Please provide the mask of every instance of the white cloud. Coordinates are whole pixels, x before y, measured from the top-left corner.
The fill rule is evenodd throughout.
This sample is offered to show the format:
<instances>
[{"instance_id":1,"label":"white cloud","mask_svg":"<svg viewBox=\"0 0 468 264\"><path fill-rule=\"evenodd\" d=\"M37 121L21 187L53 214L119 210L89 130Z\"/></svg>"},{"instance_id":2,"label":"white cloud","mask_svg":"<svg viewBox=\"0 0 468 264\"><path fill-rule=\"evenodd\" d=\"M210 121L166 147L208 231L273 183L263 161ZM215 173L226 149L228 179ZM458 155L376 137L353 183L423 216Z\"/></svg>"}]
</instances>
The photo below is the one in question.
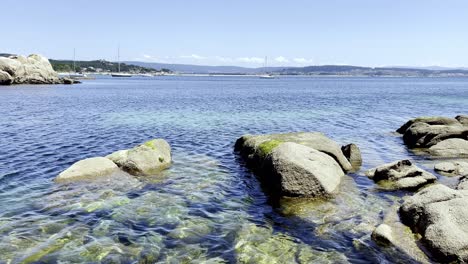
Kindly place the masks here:
<instances>
[{"instance_id":1,"label":"white cloud","mask_svg":"<svg viewBox=\"0 0 468 264\"><path fill-rule=\"evenodd\" d=\"M264 59L257 57L242 57L235 59L240 62L249 63L263 63L264 61Z\"/></svg>"},{"instance_id":2,"label":"white cloud","mask_svg":"<svg viewBox=\"0 0 468 264\"><path fill-rule=\"evenodd\" d=\"M214 59L221 62L232 62L233 60L232 58L219 56L215 56Z\"/></svg>"},{"instance_id":3,"label":"white cloud","mask_svg":"<svg viewBox=\"0 0 468 264\"><path fill-rule=\"evenodd\" d=\"M299 58L294 58L293 61L299 64L308 64L313 63L313 59Z\"/></svg>"},{"instance_id":4,"label":"white cloud","mask_svg":"<svg viewBox=\"0 0 468 264\"><path fill-rule=\"evenodd\" d=\"M274 60L277 62L282 63L288 63L289 61L290 60L282 56L278 56L280 57L276 57Z\"/></svg>"},{"instance_id":5,"label":"white cloud","mask_svg":"<svg viewBox=\"0 0 468 264\"><path fill-rule=\"evenodd\" d=\"M185 59L189 59L202 60L206 59L206 57L195 54L190 54L192 55L182 55L178 57Z\"/></svg>"}]
</instances>

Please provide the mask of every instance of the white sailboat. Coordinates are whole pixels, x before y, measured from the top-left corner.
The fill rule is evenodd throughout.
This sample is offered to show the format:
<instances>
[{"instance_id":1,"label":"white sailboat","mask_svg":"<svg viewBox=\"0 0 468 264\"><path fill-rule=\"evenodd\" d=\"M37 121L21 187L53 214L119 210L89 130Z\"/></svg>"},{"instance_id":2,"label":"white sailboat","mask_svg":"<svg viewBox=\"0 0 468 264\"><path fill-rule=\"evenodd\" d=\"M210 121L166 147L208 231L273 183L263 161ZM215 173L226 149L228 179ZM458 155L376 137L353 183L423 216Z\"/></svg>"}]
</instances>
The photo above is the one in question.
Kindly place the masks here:
<instances>
[{"instance_id":1,"label":"white sailboat","mask_svg":"<svg viewBox=\"0 0 468 264\"><path fill-rule=\"evenodd\" d=\"M118 72L116 73L112 73L111 76L114 77L132 77L132 75L127 73L121 73L120 70L120 46L119 44L118 51Z\"/></svg>"},{"instance_id":2,"label":"white sailboat","mask_svg":"<svg viewBox=\"0 0 468 264\"><path fill-rule=\"evenodd\" d=\"M74 47L73 56L73 72L69 73L68 76L68 77L76 79L82 78L86 78L87 76L85 74L76 72L76 50Z\"/></svg>"},{"instance_id":3,"label":"white sailboat","mask_svg":"<svg viewBox=\"0 0 468 264\"><path fill-rule=\"evenodd\" d=\"M274 76L273 75L266 72L267 68L267 56L265 56L264 67L263 66L265 73L259 75L259 78L264 79L273 79L276 77Z\"/></svg>"}]
</instances>

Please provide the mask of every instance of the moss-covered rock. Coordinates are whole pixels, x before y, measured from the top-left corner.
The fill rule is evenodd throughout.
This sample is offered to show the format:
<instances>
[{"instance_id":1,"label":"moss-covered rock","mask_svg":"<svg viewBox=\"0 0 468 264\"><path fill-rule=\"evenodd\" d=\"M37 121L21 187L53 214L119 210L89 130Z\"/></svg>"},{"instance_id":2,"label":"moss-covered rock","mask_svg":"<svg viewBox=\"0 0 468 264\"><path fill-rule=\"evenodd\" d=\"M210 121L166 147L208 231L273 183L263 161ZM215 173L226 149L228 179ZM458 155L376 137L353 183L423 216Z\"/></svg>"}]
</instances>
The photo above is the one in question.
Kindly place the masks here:
<instances>
[{"instance_id":1,"label":"moss-covered rock","mask_svg":"<svg viewBox=\"0 0 468 264\"><path fill-rule=\"evenodd\" d=\"M111 160L120 167L120 168L133 175L153 175L169 167L172 161L171 156L171 149L169 144L164 139L153 139L131 149L118 151L106 156Z\"/></svg>"}]
</instances>

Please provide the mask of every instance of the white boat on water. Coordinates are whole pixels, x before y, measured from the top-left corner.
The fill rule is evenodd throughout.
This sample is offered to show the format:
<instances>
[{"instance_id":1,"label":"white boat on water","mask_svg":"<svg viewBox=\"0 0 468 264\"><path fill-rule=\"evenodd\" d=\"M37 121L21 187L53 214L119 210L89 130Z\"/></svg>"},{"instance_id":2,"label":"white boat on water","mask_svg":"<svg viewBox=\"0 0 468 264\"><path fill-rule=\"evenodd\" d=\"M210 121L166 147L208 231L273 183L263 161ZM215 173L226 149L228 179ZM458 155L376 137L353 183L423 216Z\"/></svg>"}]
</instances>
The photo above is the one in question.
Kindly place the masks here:
<instances>
[{"instance_id":1,"label":"white boat on water","mask_svg":"<svg viewBox=\"0 0 468 264\"><path fill-rule=\"evenodd\" d=\"M87 75L82 73L72 72L74 73L70 73L69 72L68 77L73 78L87 78Z\"/></svg>"},{"instance_id":2,"label":"white boat on water","mask_svg":"<svg viewBox=\"0 0 468 264\"><path fill-rule=\"evenodd\" d=\"M118 72L119 73L112 73L111 76L114 77L131 77L134 75L126 73L122 73Z\"/></svg>"},{"instance_id":3,"label":"white boat on water","mask_svg":"<svg viewBox=\"0 0 468 264\"><path fill-rule=\"evenodd\" d=\"M258 76L260 77L258 78L263 79L273 79L277 78L273 75L269 74L263 74Z\"/></svg>"},{"instance_id":4,"label":"white boat on water","mask_svg":"<svg viewBox=\"0 0 468 264\"><path fill-rule=\"evenodd\" d=\"M131 77L134 75L127 73L121 73L120 70L120 45L118 48L118 72L116 73L111 73L111 76L114 77Z\"/></svg>"},{"instance_id":5,"label":"white boat on water","mask_svg":"<svg viewBox=\"0 0 468 264\"><path fill-rule=\"evenodd\" d=\"M273 79L277 78L275 76L271 74L266 72L267 70L267 58L265 55L264 68L263 66L265 73L261 74L260 74L257 76L261 79Z\"/></svg>"},{"instance_id":6,"label":"white boat on water","mask_svg":"<svg viewBox=\"0 0 468 264\"><path fill-rule=\"evenodd\" d=\"M154 77L154 75L150 74L138 74L135 76L142 77Z\"/></svg>"},{"instance_id":7,"label":"white boat on water","mask_svg":"<svg viewBox=\"0 0 468 264\"><path fill-rule=\"evenodd\" d=\"M64 75L64 77L67 77L75 79L86 78L87 78L87 74L86 76L85 74L76 72L76 49L74 49L73 56L73 72L71 72L69 73Z\"/></svg>"}]
</instances>

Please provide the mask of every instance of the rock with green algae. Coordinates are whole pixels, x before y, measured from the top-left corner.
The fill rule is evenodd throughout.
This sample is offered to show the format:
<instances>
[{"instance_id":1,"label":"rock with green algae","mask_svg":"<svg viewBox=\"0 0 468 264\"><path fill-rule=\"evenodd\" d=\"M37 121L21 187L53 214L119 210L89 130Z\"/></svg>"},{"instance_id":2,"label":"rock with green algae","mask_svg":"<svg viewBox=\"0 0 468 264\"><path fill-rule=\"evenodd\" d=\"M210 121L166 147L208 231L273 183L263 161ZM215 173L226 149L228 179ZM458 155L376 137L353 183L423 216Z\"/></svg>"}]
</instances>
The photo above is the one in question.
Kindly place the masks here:
<instances>
[{"instance_id":1,"label":"rock with green algae","mask_svg":"<svg viewBox=\"0 0 468 264\"><path fill-rule=\"evenodd\" d=\"M289 197L328 197L332 196L337 192L341 179L345 172L349 172L355 170L343 152L339 145L321 133L315 132L301 132L297 133L276 134L258 135L247 135L243 136L236 141L235 148L246 160L248 165L252 167L260 177L260 179L268 188L273 196L278 197L284 196ZM353 151L353 164L357 164L356 159L360 158L360 152Z\"/></svg>"},{"instance_id":2,"label":"rock with green algae","mask_svg":"<svg viewBox=\"0 0 468 264\"><path fill-rule=\"evenodd\" d=\"M171 149L169 144L163 139L153 139L131 149L117 151L105 157L96 157L84 159L77 162L59 174L55 179L55 182L66 183L84 180L94 180L117 173L121 173L121 169L132 175L152 175L156 174L170 166L172 161L171 156Z\"/></svg>"},{"instance_id":3,"label":"rock with green algae","mask_svg":"<svg viewBox=\"0 0 468 264\"><path fill-rule=\"evenodd\" d=\"M172 161L170 145L163 139L153 139L131 149L118 151L106 156L125 171L133 175L153 175L169 167Z\"/></svg>"},{"instance_id":4,"label":"rock with green algae","mask_svg":"<svg viewBox=\"0 0 468 264\"><path fill-rule=\"evenodd\" d=\"M270 228L260 227L254 224L245 224L239 231L237 235L235 247L236 255L238 263L326 263L349 263L343 254L336 252L328 252L318 251L284 234L275 234Z\"/></svg>"}]
</instances>

